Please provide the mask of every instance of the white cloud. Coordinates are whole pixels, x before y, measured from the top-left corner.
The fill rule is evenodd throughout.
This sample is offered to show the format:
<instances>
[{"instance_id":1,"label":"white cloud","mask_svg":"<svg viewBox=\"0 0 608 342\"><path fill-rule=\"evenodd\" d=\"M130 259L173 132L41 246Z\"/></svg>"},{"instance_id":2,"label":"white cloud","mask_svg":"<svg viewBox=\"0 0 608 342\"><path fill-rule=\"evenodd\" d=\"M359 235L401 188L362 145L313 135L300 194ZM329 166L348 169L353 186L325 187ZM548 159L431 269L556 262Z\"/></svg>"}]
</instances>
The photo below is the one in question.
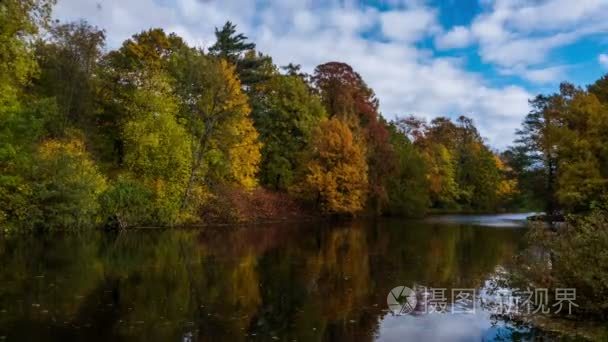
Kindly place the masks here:
<instances>
[{"instance_id":1,"label":"white cloud","mask_svg":"<svg viewBox=\"0 0 608 342\"><path fill-rule=\"evenodd\" d=\"M522 31L526 30L530 31L541 30L571 30L580 26L603 21L607 18L606 11L608 11L608 2L604 0L548 0L543 1L526 3L522 6L515 6L512 16L508 18L508 23L515 28Z\"/></svg>"},{"instance_id":2,"label":"white cloud","mask_svg":"<svg viewBox=\"0 0 608 342\"><path fill-rule=\"evenodd\" d=\"M555 48L575 41L578 37L576 33L570 32L539 38L517 38L507 39L500 41L483 43L479 49L481 56L484 61L494 63L500 66L511 67L519 66L520 67L527 67L540 64L544 62L548 54Z\"/></svg>"},{"instance_id":3,"label":"white cloud","mask_svg":"<svg viewBox=\"0 0 608 342\"><path fill-rule=\"evenodd\" d=\"M396 11L383 12L380 17L381 25L383 34L390 39L405 42L414 42L422 38L428 33L436 28L436 15L435 11L425 8L417 8L415 9Z\"/></svg>"},{"instance_id":4,"label":"white cloud","mask_svg":"<svg viewBox=\"0 0 608 342\"><path fill-rule=\"evenodd\" d=\"M456 58L435 57L431 50L419 48L414 44L419 40L439 33L436 10L425 7L423 1L409 0L392 0L400 3L398 10L381 12L372 8L358 5L355 1L332 0L320 6L314 1L276 1L260 4L253 1L225 0L176 0L170 5L168 1L148 0L104 0L101 10L97 9L97 0L61 0L57 6L56 17L68 20L84 17L92 23L107 29L109 47L114 48L131 35L149 27L161 27L178 33L191 43L200 46L210 46L213 42L213 29L229 19L238 25L238 30L251 38L262 52L270 54L279 66L292 62L300 64L311 73L316 65L330 61L343 61L352 65L375 91L380 100L382 113L390 120L396 115L415 114L429 118L442 115L469 115L475 120L482 134L488 137L494 147L503 147L511 143L514 131L528 110L527 100L532 96L526 89L516 86L492 86L479 74L467 71L464 61ZM480 40L473 27L467 34L465 27L448 32L441 43L445 46L464 46L466 34ZM361 34L378 28L388 40L378 41ZM502 25L495 25L495 32L486 29L487 34L508 35ZM542 78L542 71L531 77ZM505 58L498 54L495 59Z\"/></svg>"},{"instance_id":5,"label":"white cloud","mask_svg":"<svg viewBox=\"0 0 608 342\"><path fill-rule=\"evenodd\" d=\"M473 36L468 28L463 26L455 26L449 31L441 35L437 36L435 40L435 44L438 48L443 49L462 48L467 46L472 43Z\"/></svg>"},{"instance_id":6,"label":"white cloud","mask_svg":"<svg viewBox=\"0 0 608 342\"><path fill-rule=\"evenodd\" d=\"M318 28L320 24L319 18L309 11L299 11L294 14L294 26L297 31L306 32L312 32Z\"/></svg>"},{"instance_id":7,"label":"white cloud","mask_svg":"<svg viewBox=\"0 0 608 342\"><path fill-rule=\"evenodd\" d=\"M565 78L565 72L567 68L564 66L552 66L554 67L538 68L522 68L520 67L499 69L499 73L503 75L515 75L534 83L541 84L547 84L556 82L561 80Z\"/></svg>"},{"instance_id":8,"label":"white cloud","mask_svg":"<svg viewBox=\"0 0 608 342\"><path fill-rule=\"evenodd\" d=\"M563 81L566 77L566 67L562 66L555 66L553 67L542 68L536 69L529 69L523 72L523 76L528 80L536 83L543 84L548 84L560 81Z\"/></svg>"},{"instance_id":9,"label":"white cloud","mask_svg":"<svg viewBox=\"0 0 608 342\"><path fill-rule=\"evenodd\" d=\"M605 68L608 69L608 54L601 54L598 56L598 60L601 65Z\"/></svg>"},{"instance_id":10,"label":"white cloud","mask_svg":"<svg viewBox=\"0 0 608 342\"><path fill-rule=\"evenodd\" d=\"M115 0L107 0L102 2L89 0L87 1L65 0L58 2L55 8L56 15L60 18L65 18L76 19L83 18L107 31L108 41L108 46L116 46L133 34L145 28L156 27L164 27L176 22L178 18L176 9L171 7L165 7L152 0L127 1Z\"/></svg>"},{"instance_id":11,"label":"white cloud","mask_svg":"<svg viewBox=\"0 0 608 342\"><path fill-rule=\"evenodd\" d=\"M328 23L334 28L346 34L353 33L358 33L370 28L373 24L377 14L375 10L370 8L366 8L362 10L357 9L339 8L334 8L326 14L327 23Z\"/></svg>"},{"instance_id":12,"label":"white cloud","mask_svg":"<svg viewBox=\"0 0 608 342\"><path fill-rule=\"evenodd\" d=\"M483 61L510 68L516 67L524 69L545 63L548 57L555 49L572 43L583 37L608 31L608 0L543 0L531 2L516 0L495 0L487 2L488 8L481 14L477 16L471 26L471 31L480 45L479 52ZM546 77L537 77L542 80Z\"/></svg>"}]
</instances>

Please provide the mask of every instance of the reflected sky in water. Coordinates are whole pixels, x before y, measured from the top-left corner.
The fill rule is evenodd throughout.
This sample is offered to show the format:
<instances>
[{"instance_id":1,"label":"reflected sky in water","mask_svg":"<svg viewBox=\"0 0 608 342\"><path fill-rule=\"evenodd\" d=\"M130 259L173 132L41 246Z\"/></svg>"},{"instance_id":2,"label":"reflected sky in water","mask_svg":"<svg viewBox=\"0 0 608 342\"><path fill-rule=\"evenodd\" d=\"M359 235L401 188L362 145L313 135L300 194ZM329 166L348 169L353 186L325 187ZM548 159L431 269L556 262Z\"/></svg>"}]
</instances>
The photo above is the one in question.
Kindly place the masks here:
<instances>
[{"instance_id":1,"label":"reflected sky in water","mask_svg":"<svg viewBox=\"0 0 608 342\"><path fill-rule=\"evenodd\" d=\"M455 224L462 225L471 225L502 228L524 228L526 225L526 218L540 213L531 212L529 213L515 213L480 215L441 215L429 217L425 221L429 223Z\"/></svg>"},{"instance_id":2,"label":"reflected sky in water","mask_svg":"<svg viewBox=\"0 0 608 342\"><path fill-rule=\"evenodd\" d=\"M517 329L502 322L492 320L489 313L480 310L470 314L433 314L422 316L386 316L380 323L378 341L454 341L458 342L479 341L489 341L512 340L515 335L521 335L525 338L532 338L533 334L529 329Z\"/></svg>"}]
</instances>

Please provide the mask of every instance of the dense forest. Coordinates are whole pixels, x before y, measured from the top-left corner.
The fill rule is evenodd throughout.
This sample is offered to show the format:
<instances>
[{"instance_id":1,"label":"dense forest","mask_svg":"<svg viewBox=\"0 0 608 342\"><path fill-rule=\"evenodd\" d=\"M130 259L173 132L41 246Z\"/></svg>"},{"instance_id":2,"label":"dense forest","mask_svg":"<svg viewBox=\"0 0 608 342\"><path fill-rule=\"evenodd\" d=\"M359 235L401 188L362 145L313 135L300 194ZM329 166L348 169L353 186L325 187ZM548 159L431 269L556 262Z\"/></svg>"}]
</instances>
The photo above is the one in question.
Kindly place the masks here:
<instances>
[{"instance_id":1,"label":"dense forest","mask_svg":"<svg viewBox=\"0 0 608 342\"><path fill-rule=\"evenodd\" d=\"M217 41L207 49L189 46L181 37L158 28L136 33L116 50L106 51L104 31L85 22L65 23L50 21L53 0L4 0L0 5L0 225L6 231L94 226L103 224L168 226L219 221L229 222L303 214L326 215L389 215L418 216L430 212L492 212L506 210L542 209L550 213L583 212L600 204L608 185L608 78L604 77L586 89L563 83L558 94L540 95L531 101L532 111L527 115L514 146L501 153L490 148L469 118L461 115L456 121L443 116L428 122L409 114L388 122L379 111L379 100L359 74L345 63L329 62L318 66L308 75L297 65L278 66L230 22L215 31Z\"/></svg>"}]
</instances>

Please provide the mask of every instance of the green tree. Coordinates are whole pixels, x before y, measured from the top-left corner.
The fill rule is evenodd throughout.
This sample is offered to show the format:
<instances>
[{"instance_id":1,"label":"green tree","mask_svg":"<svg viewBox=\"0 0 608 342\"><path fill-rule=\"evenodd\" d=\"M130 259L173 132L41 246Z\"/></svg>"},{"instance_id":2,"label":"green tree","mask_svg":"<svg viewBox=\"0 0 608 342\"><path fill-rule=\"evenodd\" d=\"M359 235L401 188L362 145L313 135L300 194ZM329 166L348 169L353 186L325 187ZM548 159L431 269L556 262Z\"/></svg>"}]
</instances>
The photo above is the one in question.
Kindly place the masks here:
<instances>
[{"instance_id":1,"label":"green tree","mask_svg":"<svg viewBox=\"0 0 608 342\"><path fill-rule=\"evenodd\" d=\"M255 52L256 43L247 42L248 38L244 34L236 32L236 26L228 20L221 29L215 28L215 32L216 42L209 49L209 54L225 60L236 66L236 71L239 76L241 82L245 87L249 87L266 79L276 73L271 57Z\"/></svg>"},{"instance_id":2,"label":"green tree","mask_svg":"<svg viewBox=\"0 0 608 342\"><path fill-rule=\"evenodd\" d=\"M254 50L249 50L244 55L237 63L236 71L242 84L247 92L251 94L253 90L252 89L255 85L267 80L278 74L276 66L274 65L271 57L263 54Z\"/></svg>"},{"instance_id":3,"label":"green tree","mask_svg":"<svg viewBox=\"0 0 608 342\"><path fill-rule=\"evenodd\" d=\"M0 211L0 225L7 229L21 228L19 223L28 222L28 217L35 209L31 199L34 184L32 171L36 164L34 156L38 145L47 135L47 127L58 115L56 103L51 99L32 101L18 110L11 110L0 113L0 202L4 203Z\"/></svg>"},{"instance_id":4,"label":"green tree","mask_svg":"<svg viewBox=\"0 0 608 342\"><path fill-rule=\"evenodd\" d=\"M46 28L49 21L51 8L55 1L35 0L8 0L0 2L0 74L0 200L3 204L0 210L0 226L5 229L22 228L20 224L30 222L29 218L35 208L31 197L34 190L31 170L35 165L34 156L38 144L45 136L49 125L56 117L57 109L54 101L32 97L25 90L38 72L38 68L31 44L39 32L40 28Z\"/></svg>"},{"instance_id":5,"label":"green tree","mask_svg":"<svg viewBox=\"0 0 608 342\"><path fill-rule=\"evenodd\" d=\"M167 35L162 29L151 29L142 32L125 41L119 49L110 52L104 56L100 62L99 77L99 85L96 97L100 107L94 117L98 131L96 145L102 160L109 164L114 168L119 168L124 158L124 144L121 133L123 124L128 118L126 114L128 106L136 91L151 78L157 77L165 78L165 82L173 83L168 74L169 61L176 51L180 51L187 46L182 39L174 34Z\"/></svg>"},{"instance_id":6,"label":"green tree","mask_svg":"<svg viewBox=\"0 0 608 342\"><path fill-rule=\"evenodd\" d=\"M36 56L40 69L40 75L35 81L34 91L40 96L56 98L62 120L56 124L58 132L66 129L70 124L79 126L88 132L91 125L95 122L92 118L94 113L95 92L94 75L104 47L105 32L83 21L75 23L63 24L56 24L51 27L46 38L37 42L36 47Z\"/></svg>"},{"instance_id":7,"label":"green tree","mask_svg":"<svg viewBox=\"0 0 608 342\"><path fill-rule=\"evenodd\" d=\"M386 212L392 215L398 215L410 217L424 215L430 203L429 190L429 186L427 178L427 166L423 157L409 140L405 134L399 130L396 124L392 123L390 126L390 142L392 146L396 160L394 164L395 166L390 175L385 181L388 192L388 207Z\"/></svg>"},{"instance_id":8,"label":"green tree","mask_svg":"<svg viewBox=\"0 0 608 342\"><path fill-rule=\"evenodd\" d=\"M540 168L543 172L544 184L542 194L545 204L545 211L550 214L555 214L559 209L556 193L557 189L557 178L559 165L557 137L555 129L560 125L560 116L564 111L567 103L573 90L573 86L563 83L560 87L560 93L547 96L539 95L534 99L530 101L532 109L525 118L522 125L522 129L517 131L518 138L515 142L526 149L526 154L534 167Z\"/></svg>"},{"instance_id":9,"label":"green tree","mask_svg":"<svg viewBox=\"0 0 608 342\"><path fill-rule=\"evenodd\" d=\"M129 119L124 122L122 129L122 136L124 143L124 155L123 166L131 177L139 180L155 193L155 216L147 218L161 223L174 223L179 221L179 200L188 178L189 167L191 163L191 153L187 130L177 122L177 105L166 80L159 76L148 79L148 84L134 92L133 97L126 109Z\"/></svg>"},{"instance_id":10,"label":"green tree","mask_svg":"<svg viewBox=\"0 0 608 342\"><path fill-rule=\"evenodd\" d=\"M290 64L281 67L285 74L289 76L296 76L300 78L305 82L308 84L311 76L301 70L301 65L297 64L289 63Z\"/></svg>"},{"instance_id":11,"label":"green tree","mask_svg":"<svg viewBox=\"0 0 608 342\"><path fill-rule=\"evenodd\" d=\"M240 59L245 51L251 50L255 49L255 44L251 42L247 42L248 37L241 33L237 34L235 25L228 20L221 29L215 28L216 42L209 49L209 53L224 59L234 64Z\"/></svg>"},{"instance_id":12,"label":"green tree","mask_svg":"<svg viewBox=\"0 0 608 342\"><path fill-rule=\"evenodd\" d=\"M17 97L23 86L29 83L32 77L37 71L36 61L31 51L29 40L38 33L40 27L46 26L50 19L51 8L55 1L51 0L5 0L0 3L0 48L0 112L4 112L17 104Z\"/></svg>"},{"instance_id":13,"label":"green tree","mask_svg":"<svg viewBox=\"0 0 608 342\"><path fill-rule=\"evenodd\" d=\"M608 105L608 74L606 74L591 85L588 87L588 91L596 96L599 101L605 105Z\"/></svg>"},{"instance_id":14,"label":"green tree","mask_svg":"<svg viewBox=\"0 0 608 342\"><path fill-rule=\"evenodd\" d=\"M182 39L174 35L166 35L160 28L143 32L124 42L121 48L108 54L102 63L104 84L108 84L103 93L102 118L110 121L103 125L109 130L114 142L113 155L117 154L114 173L119 175L119 181L105 197L105 208L121 209L108 215L122 216L117 218L131 224L153 223L172 224L194 219L192 215L196 207L182 208L179 203L187 186L192 159L191 138L188 131L179 121L179 98L176 94L174 79L170 73L170 59L181 50L187 48ZM142 197L150 197L151 212L145 217L136 217L123 212L125 198L133 200L134 211L145 212L137 209ZM121 191L130 196L120 197Z\"/></svg>"},{"instance_id":15,"label":"green tree","mask_svg":"<svg viewBox=\"0 0 608 342\"><path fill-rule=\"evenodd\" d=\"M491 151L483 145L478 145L478 150L473 149L476 153L474 162L471 166L473 170L476 170L476 174L471 180L473 190L473 194L469 203L470 207L476 210L487 211L495 211L502 205L499 201L501 192L502 175L499 165L498 157ZM508 189L502 188L503 191Z\"/></svg>"},{"instance_id":16,"label":"green tree","mask_svg":"<svg viewBox=\"0 0 608 342\"><path fill-rule=\"evenodd\" d=\"M528 150L526 146L517 145L511 146L501 154L501 158L505 163L506 173L505 178L513 180L517 183L517 193L511 200L512 207L520 210L539 211L544 210L545 206L545 198L539 194L544 194L545 188L544 171L537 167L527 153Z\"/></svg>"},{"instance_id":17,"label":"green tree","mask_svg":"<svg viewBox=\"0 0 608 342\"><path fill-rule=\"evenodd\" d=\"M326 115L319 98L313 94L303 80L296 76L277 75L256 87L252 115L256 127L260 134L260 138L263 144L262 153L262 162L260 172L260 180L266 185L276 189L287 190L295 179L296 170L300 168L301 155L308 144L313 130Z\"/></svg>"}]
</instances>

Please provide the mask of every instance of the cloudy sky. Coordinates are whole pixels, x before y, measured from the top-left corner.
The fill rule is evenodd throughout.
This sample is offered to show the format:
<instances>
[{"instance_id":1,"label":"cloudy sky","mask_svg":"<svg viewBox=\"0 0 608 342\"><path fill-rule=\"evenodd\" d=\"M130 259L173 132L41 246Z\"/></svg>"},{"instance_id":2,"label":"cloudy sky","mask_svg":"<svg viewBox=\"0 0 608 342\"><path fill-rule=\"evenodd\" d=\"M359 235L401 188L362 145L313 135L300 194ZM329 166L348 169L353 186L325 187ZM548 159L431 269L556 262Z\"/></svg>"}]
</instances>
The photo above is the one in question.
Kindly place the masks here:
<instances>
[{"instance_id":1,"label":"cloudy sky","mask_svg":"<svg viewBox=\"0 0 608 342\"><path fill-rule=\"evenodd\" d=\"M214 43L213 29L228 20L237 24L237 28L257 44L259 50L272 56L276 64L284 65L290 62L301 64L305 71L311 72L316 65L329 61L343 61L353 66L376 92L381 104L382 113L387 119L410 114L430 118L441 115L455 117L463 113L473 118L492 146L501 148L511 143L515 130L528 110L527 99L538 93L554 91L561 80L568 80L580 85L587 85L608 71L608 0L378 0L374 1L324 0L58 0L54 16L62 21L84 19L106 30L108 36L107 47L114 48L131 35L146 28L159 27L177 33L194 45L208 47Z\"/></svg>"}]
</instances>

